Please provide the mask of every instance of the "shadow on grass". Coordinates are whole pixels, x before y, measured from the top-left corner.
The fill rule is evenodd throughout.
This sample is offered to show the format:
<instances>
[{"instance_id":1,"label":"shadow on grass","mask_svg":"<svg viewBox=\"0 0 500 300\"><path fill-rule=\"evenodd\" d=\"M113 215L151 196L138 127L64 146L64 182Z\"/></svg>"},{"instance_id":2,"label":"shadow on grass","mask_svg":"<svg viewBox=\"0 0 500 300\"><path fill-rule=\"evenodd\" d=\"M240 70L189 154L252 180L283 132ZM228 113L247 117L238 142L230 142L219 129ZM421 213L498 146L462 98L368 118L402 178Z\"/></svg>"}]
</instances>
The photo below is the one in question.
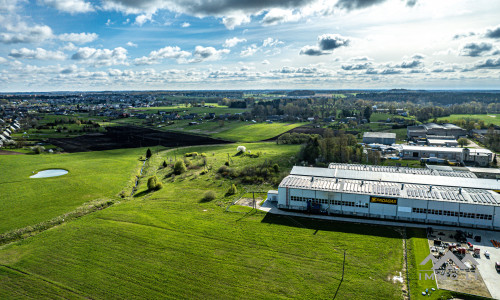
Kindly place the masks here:
<instances>
[{"instance_id":1,"label":"shadow on grass","mask_svg":"<svg viewBox=\"0 0 500 300\"><path fill-rule=\"evenodd\" d=\"M238 222L248 217L255 215L257 212L257 210L253 209L252 210L246 213L240 218L237 220L235 221Z\"/></svg>"},{"instance_id":2,"label":"shadow on grass","mask_svg":"<svg viewBox=\"0 0 500 300\"><path fill-rule=\"evenodd\" d=\"M154 191L151 190L146 190L142 191L138 193L134 194L134 196L132 197L136 198L144 196L151 193L152 192Z\"/></svg>"},{"instance_id":3,"label":"shadow on grass","mask_svg":"<svg viewBox=\"0 0 500 300\"><path fill-rule=\"evenodd\" d=\"M276 225L298 227L312 230L312 234L316 234L320 231L331 231L357 234L364 235L370 235L389 238L394 238L401 239L402 237L400 232L404 227L378 225L372 224L365 224L345 222L330 220L315 219L311 218L273 214L267 213L261 222Z\"/></svg>"}]
</instances>

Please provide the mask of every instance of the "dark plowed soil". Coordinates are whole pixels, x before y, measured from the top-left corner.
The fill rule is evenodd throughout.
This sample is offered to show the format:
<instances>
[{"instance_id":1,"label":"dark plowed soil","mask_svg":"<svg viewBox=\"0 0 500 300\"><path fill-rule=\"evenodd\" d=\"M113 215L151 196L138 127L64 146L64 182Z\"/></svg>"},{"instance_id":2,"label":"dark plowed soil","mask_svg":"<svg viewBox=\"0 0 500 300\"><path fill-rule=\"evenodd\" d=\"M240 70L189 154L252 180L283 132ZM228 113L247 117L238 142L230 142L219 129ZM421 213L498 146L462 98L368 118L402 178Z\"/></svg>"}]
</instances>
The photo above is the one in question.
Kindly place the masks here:
<instances>
[{"instance_id":1,"label":"dark plowed soil","mask_svg":"<svg viewBox=\"0 0 500 300\"><path fill-rule=\"evenodd\" d=\"M199 145L221 144L228 143L228 141L202 136L173 132L167 132L132 126L122 126L118 127L108 127L107 132L103 133L89 134L73 138L69 138L49 139L49 143L61 148L68 152L73 152L96 151L126 148L147 147L159 145L167 147L175 147Z\"/></svg>"}]
</instances>

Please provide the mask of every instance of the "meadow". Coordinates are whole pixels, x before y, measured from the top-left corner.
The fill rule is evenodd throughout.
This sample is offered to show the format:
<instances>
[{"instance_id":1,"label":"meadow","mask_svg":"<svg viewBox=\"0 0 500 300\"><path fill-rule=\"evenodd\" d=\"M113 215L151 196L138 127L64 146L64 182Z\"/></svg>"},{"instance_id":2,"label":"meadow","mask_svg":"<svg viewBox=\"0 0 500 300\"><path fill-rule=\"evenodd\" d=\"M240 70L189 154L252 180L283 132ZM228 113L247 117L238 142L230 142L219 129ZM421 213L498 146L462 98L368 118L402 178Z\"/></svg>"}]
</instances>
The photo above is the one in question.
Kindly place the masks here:
<instances>
[{"instance_id":1,"label":"meadow","mask_svg":"<svg viewBox=\"0 0 500 300\"><path fill-rule=\"evenodd\" d=\"M402 236L399 229L348 223L342 223L272 215L253 210L248 212L224 212L229 203L253 190L266 190L274 186L265 183L253 186L237 184L238 194L229 196L225 195L229 186L237 181L226 177L220 177L217 171L227 160L233 169L276 163L285 174L293 164L293 157L300 147L296 145L277 145L273 143L254 143L189 148L161 151L149 160L135 196L124 199L108 208L63 224L29 238L0 247L0 298L79 298L133 299L141 298L270 299L297 298L333 298L335 294L338 299L401 299L401 286L390 279L402 270ZM171 176L171 166L163 167L161 162L181 158L188 152L199 152L199 156L186 158L192 165L185 174ZM164 187L157 191L147 191L146 182L150 175L158 175ZM260 156L235 155L237 145L243 145ZM113 170L116 176L130 177L136 170L132 163L127 170ZM213 201L202 201L205 191L212 191L217 195ZM345 278L340 286L344 251L346 251ZM207 166L198 168L205 160Z\"/></svg>"},{"instance_id":2,"label":"meadow","mask_svg":"<svg viewBox=\"0 0 500 300\"><path fill-rule=\"evenodd\" d=\"M37 224L71 211L84 203L98 199L103 199L115 197L129 184L141 163L138 158L146 153L146 149L123 149L119 150L96 152L88 152L68 154L16 155L0 155L0 164L2 171L0 175L0 220L0 234L7 231ZM51 168L60 168L68 170L68 174L60 177L33 179L28 177L39 171Z\"/></svg>"},{"instance_id":3,"label":"meadow","mask_svg":"<svg viewBox=\"0 0 500 300\"><path fill-rule=\"evenodd\" d=\"M500 126L500 114L452 114L451 116L438 118L439 123L440 122L446 121L451 122L453 122L460 119L466 119L483 120L486 125L490 124ZM433 120L428 120L431 121Z\"/></svg>"}]
</instances>

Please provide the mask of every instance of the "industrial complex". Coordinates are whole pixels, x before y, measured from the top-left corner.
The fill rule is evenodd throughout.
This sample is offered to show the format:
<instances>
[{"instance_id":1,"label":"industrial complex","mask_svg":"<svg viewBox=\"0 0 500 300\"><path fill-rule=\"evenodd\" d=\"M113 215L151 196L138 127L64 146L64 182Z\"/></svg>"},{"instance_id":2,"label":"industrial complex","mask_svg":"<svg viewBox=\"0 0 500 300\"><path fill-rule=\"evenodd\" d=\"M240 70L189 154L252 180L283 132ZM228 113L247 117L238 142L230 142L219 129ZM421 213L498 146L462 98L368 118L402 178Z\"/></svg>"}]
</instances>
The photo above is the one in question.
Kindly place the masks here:
<instances>
[{"instance_id":1,"label":"industrial complex","mask_svg":"<svg viewBox=\"0 0 500 300\"><path fill-rule=\"evenodd\" d=\"M328 168L306 167L295 166L289 175L282 180L277 191L269 191L267 200L276 201L278 208L322 214L342 215L413 222L438 224L500 230L500 180L478 178L471 172L465 171L422 169L345 164L330 164Z\"/></svg>"}]
</instances>

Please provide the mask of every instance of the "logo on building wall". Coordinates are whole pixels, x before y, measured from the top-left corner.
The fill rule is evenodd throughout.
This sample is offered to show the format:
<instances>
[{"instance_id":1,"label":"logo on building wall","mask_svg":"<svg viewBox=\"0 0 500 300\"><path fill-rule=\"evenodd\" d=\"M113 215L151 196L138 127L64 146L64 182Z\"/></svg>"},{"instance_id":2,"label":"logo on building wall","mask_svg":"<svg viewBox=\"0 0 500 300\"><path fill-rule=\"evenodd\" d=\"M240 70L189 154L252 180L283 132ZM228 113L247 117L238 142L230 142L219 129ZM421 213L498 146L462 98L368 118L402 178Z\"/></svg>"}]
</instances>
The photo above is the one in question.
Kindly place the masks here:
<instances>
[{"instance_id":1,"label":"logo on building wall","mask_svg":"<svg viewBox=\"0 0 500 300\"><path fill-rule=\"evenodd\" d=\"M370 196L370 202L373 203L381 203L386 204L397 205L398 201L398 199L396 198L392 198L378 197Z\"/></svg>"}]
</instances>

